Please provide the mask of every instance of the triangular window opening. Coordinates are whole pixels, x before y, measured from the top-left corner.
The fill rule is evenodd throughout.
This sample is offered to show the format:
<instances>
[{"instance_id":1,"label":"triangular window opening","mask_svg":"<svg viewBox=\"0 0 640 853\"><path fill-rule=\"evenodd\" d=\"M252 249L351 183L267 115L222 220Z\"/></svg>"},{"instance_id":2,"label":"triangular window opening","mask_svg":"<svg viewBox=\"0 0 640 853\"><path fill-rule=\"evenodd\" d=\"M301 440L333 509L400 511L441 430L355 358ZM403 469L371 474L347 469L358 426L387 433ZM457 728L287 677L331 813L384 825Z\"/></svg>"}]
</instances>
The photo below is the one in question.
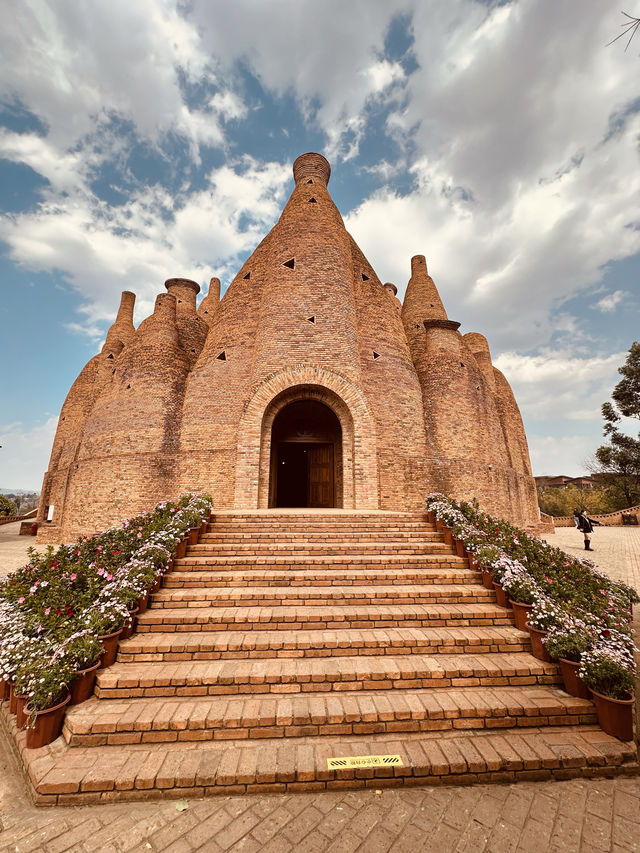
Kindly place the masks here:
<instances>
[{"instance_id":1,"label":"triangular window opening","mask_svg":"<svg viewBox=\"0 0 640 853\"><path fill-rule=\"evenodd\" d=\"M294 257L283 264L284 266L293 270L295 267L295 261Z\"/></svg>"},{"instance_id":2,"label":"triangular window opening","mask_svg":"<svg viewBox=\"0 0 640 853\"><path fill-rule=\"evenodd\" d=\"M369 275L368 277L365 273L361 273L362 279L363 281L367 281L370 280Z\"/></svg>"},{"instance_id":3,"label":"triangular window opening","mask_svg":"<svg viewBox=\"0 0 640 853\"><path fill-rule=\"evenodd\" d=\"M225 351L223 351L216 357L218 361L219 360L226 361L226 355Z\"/></svg>"},{"instance_id":4,"label":"triangular window opening","mask_svg":"<svg viewBox=\"0 0 640 853\"><path fill-rule=\"evenodd\" d=\"M315 315L308 317L307 320L310 323L314 324L316 323L316 319Z\"/></svg>"},{"instance_id":5,"label":"triangular window opening","mask_svg":"<svg viewBox=\"0 0 640 853\"><path fill-rule=\"evenodd\" d=\"M373 360L376 360L381 357L381 354L380 354L375 351L373 351Z\"/></svg>"},{"instance_id":6,"label":"triangular window opening","mask_svg":"<svg viewBox=\"0 0 640 853\"><path fill-rule=\"evenodd\" d=\"M313 180L311 179L310 179L305 183L309 184L313 184Z\"/></svg>"},{"instance_id":7,"label":"triangular window opening","mask_svg":"<svg viewBox=\"0 0 640 853\"><path fill-rule=\"evenodd\" d=\"M131 386L129 383L127 386L127 390L128 390L132 387Z\"/></svg>"},{"instance_id":8,"label":"triangular window opening","mask_svg":"<svg viewBox=\"0 0 640 853\"><path fill-rule=\"evenodd\" d=\"M112 353L107 356L108 359L114 359L114 355Z\"/></svg>"},{"instance_id":9,"label":"triangular window opening","mask_svg":"<svg viewBox=\"0 0 640 853\"><path fill-rule=\"evenodd\" d=\"M251 275L249 271L243 278L245 280L249 280Z\"/></svg>"},{"instance_id":10,"label":"triangular window opening","mask_svg":"<svg viewBox=\"0 0 640 853\"><path fill-rule=\"evenodd\" d=\"M317 203L317 200L313 197L311 198L310 198L308 203Z\"/></svg>"}]
</instances>

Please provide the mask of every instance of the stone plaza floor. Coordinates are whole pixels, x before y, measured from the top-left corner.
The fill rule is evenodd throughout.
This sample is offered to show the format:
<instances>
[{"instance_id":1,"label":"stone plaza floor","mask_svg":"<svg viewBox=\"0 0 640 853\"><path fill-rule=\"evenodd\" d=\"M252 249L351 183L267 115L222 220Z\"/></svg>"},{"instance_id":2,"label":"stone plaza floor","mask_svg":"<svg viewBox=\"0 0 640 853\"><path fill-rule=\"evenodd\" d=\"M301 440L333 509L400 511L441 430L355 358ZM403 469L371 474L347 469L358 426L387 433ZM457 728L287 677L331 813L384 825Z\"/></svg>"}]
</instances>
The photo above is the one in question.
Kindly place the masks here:
<instances>
[{"instance_id":1,"label":"stone plaza floor","mask_svg":"<svg viewBox=\"0 0 640 853\"><path fill-rule=\"evenodd\" d=\"M417 853L546 853L627 853L640 850L640 777L629 778L563 781L465 787L427 787L408 790L392 789L288 795L250 795L181 801L121 803L112 805L42 808L33 807L20 771L6 742L0 737L0 851L59 853L70 851L114 853L118 851L212 851L276 853ZM595 528L591 558L602 571L640 587L640 530L636 528ZM23 564L32 537L18 537L16 524L0 527L0 574L5 574ZM561 528L544 539L576 555L584 553L580 534L572 528ZM639 629L638 613L633 621Z\"/></svg>"}]
</instances>

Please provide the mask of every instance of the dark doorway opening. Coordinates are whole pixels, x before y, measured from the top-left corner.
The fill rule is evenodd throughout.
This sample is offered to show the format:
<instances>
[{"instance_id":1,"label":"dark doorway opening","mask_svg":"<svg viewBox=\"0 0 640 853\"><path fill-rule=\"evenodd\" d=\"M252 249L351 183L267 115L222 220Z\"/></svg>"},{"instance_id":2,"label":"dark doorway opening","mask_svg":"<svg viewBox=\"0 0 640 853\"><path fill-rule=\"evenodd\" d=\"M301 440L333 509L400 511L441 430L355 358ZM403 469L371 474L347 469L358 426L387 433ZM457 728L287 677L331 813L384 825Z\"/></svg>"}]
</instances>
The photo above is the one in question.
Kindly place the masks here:
<instances>
[{"instance_id":1,"label":"dark doorway opening","mask_svg":"<svg viewBox=\"0 0 640 853\"><path fill-rule=\"evenodd\" d=\"M342 436L339 420L330 408L314 400L300 400L290 404L280 411L273 422L271 448L270 507L308 507L329 508L341 505L341 449Z\"/></svg>"}]
</instances>

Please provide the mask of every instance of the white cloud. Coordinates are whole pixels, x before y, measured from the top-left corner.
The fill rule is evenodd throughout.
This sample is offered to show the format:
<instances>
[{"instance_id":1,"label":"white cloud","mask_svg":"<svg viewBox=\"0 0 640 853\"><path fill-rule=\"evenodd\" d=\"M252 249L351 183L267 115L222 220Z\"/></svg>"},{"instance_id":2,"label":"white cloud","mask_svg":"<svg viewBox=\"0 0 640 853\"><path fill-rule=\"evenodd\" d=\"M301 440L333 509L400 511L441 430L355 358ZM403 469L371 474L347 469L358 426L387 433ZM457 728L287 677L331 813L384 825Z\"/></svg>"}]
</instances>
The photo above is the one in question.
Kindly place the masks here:
<instances>
[{"instance_id":1,"label":"white cloud","mask_svg":"<svg viewBox=\"0 0 640 853\"><path fill-rule=\"evenodd\" d=\"M601 426L600 407L610 397L611 391L618 378L617 368L625 360L625 353L617 353L604 357L577 357L559 352L528 356L512 352L504 352L495 360L495 364L505 375L512 387L523 415L527 420L589 420Z\"/></svg>"},{"instance_id":2,"label":"white cloud","mask_svg":"<svg viewBox=\"0 0 640 853\"><path fill-rule=\"evenodd\" d=\"M9 489L40 490L48 464L58 419L56 415L34 426L28 427L18 422L0 425L0 443L3 447L0 451L0 487Z\"/></svg>"},{"instance_id":3,"label":"white cloud","mask_svg":"<svg viewBox=\"0 0 640 853\"><path fill-rule=\"evenodd\" d=\"M586 463L593 454L599 443L596 436L592 435L576 434L562 437L529 433L528 438L531 462L534 476L557 475L578 476L588 474Z\"/></svg>"},{"instance_id":4,"label":"white cloud","mask_svg":"<svg viewBox=\"0 0 640 853\"><path fill-rule=\"evenodd\" d=\"M600 299L594 307L604 313L613 313L617 307L628 294L623 290L616 290Z\"/></svg>"},{"instance_id":5,"label":"white cloud","mask_svg":"<svg viewBox=\"0 0 640 853\"><path fill-rule=\"evenodd\" d=\"M136 317L138 321L149 314L166 278L177 275L204 282L213 274L221 276L238 253L253 248L278 216L285 188L290 181L290 167L274 163L259 164L249 158L211 171L207 190L175 196L156 186L134 193L122 207L108 207L89 194L78 193L55 204L42 205L38 210L0 219L0 236L9 245L12 258L25 267L36 271L59 269L87 302L80 310L87 320L71 327L77 330L81 325L94 338L99 334L96 322L112 318L118 303L117 293L126 288L137 292Z\"/></svg>"}]
</instances>

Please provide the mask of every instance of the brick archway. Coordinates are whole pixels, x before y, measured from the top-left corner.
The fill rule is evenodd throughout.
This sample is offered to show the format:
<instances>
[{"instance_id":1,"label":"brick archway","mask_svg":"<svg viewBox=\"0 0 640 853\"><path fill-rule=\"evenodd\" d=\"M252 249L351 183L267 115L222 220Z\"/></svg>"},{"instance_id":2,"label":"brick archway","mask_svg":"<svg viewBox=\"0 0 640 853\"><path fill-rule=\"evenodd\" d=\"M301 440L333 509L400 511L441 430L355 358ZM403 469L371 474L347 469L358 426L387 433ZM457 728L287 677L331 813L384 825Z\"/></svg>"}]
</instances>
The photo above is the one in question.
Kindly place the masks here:
<instances>
[{"instance_id":1,"label":"brick archway","mask_svg":"<svg viewBox=\"0 0 640 853\"><path fill-rule=\"evenodd\" d=\"M234 506L238 509L268 508L271 447L271 432L274 418L283 407L296 400L312 399L327 405L338 417L342 430L342 506L346 509L377 509L379 505L375 425L361 391L347 379L334 371L316 367L301 366L284 370L272 375L259 386L246 406L239 426Z\"/></svg>"}]
</instances>

